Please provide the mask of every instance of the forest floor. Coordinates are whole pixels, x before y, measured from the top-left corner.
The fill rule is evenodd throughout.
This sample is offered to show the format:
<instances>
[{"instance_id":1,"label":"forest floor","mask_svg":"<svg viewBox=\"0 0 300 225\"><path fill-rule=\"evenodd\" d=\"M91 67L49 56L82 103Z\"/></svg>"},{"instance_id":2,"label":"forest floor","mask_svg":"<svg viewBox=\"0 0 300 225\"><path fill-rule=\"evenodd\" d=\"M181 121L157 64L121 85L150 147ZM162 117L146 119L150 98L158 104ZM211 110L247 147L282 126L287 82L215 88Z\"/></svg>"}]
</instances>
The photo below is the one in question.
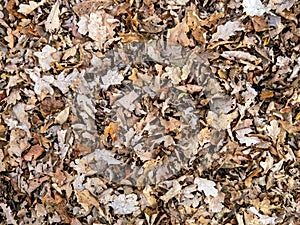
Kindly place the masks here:
<instances>
[{"instance_id":1,"label":"forest floor","mask_svg":"<svg viewBox=\"0 0 300 225\"><path fill-rule=\"evenodd\" d=\"M1 0L0 6L0 224L28 224L32 225L51 224L113 224L120 225L203 224L270 225L274 224L295 225L300 224L300 91L299 87L300 55L300 2L295 0L135 0L24 0Z\"/></svg>"}]
</instances>

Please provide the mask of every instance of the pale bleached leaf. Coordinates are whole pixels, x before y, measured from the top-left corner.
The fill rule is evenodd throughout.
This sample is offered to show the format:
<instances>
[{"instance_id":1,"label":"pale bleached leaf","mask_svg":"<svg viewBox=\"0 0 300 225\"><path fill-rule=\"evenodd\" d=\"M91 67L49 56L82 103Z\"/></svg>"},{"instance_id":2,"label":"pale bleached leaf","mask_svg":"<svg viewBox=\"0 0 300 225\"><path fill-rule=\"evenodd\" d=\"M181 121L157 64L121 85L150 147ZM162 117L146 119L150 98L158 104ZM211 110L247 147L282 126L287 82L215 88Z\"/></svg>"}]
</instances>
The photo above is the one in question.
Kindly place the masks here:
<instances>
[{"instance_id":1,"label":"pale bleached leaf","mask_svg":"<svg viewBox=\"0 0 300 225\"><path fill-rule=\"evenodd\" d=\"M121 194L117 196L115 194L113 197L111 203L109 203L109 207L110 206L114 209L114 213L117 214L130 214L138 210L139 209L138 205L137 196L136 194L131 194L127 195L123 194Z\"/></svg>"},{"instance_id":2,"label":"pale bleached leaf","mask_svg":"<svg viewBox=\"0 0 300 225\"><path fill-rule=\"evenodd\" d=\"M102 76L101 79L103 83L102 88L107 89L109 86L114 85L121 84L121 83L124 79L124 77L116 70L109 70L106 75Z\"/></svg>"},{"instance_id":3,"label":"pale bleached leaf","mask_svg":"<svg viewBox=\"0 0 300 225\"><path fill-rule=\"evenodd\" d=\"M30 0L28 4L20 4L18 12L23 14L26 15L30 13L36 9L37 8L43 5L47 0L42 0L39 2L31 1Z\"/></svg>"},{"instance_id":4,"label":"pale bleached leaf","mask_svg":"<svg viewBox=\"0 0 300 225\"><path fill-rule=\"evenodd\" d=\"M38 56L40 67L41 65L42 70L47 71L51 69L51 63L56 61L52 56L52 54L56 52L56 51L57 50L49 45L45 45L47 46L43 47L42 52L35 52L34 54L37 58Z\"/></svg>"},{"instance_id":5,"label":"pale bleached leaf","mask_svg":"<svg viewBox=\"0 0 300 225\"><path fill-rule=\"evenodd\" d=\"M220 40L228 40L230 37L231 36L235 35L237 31L243 31L244 29L244 28L241 22L237 21L231 22L232 21L228 21L226 24L218 26L217 31L217 32L212 35L211 43L212 42Z\"/></svg>"},{"instance_id":6,"label":"pale bleached leaf","mask_svg":"<svg viewBox=\"0 0 300 225\"><path fill-rule=\"evenodd\" d=\"M14 214L10 207L6 204L4 203L0 203L0 207L4 213L4 214L6 218L6 224L18 225L16 224L18 224L16 220L14 218ZM2 217L2 223L3 221L4 217L3 219Z\"/></svg>"},{"instance_id":7,"label":"pale bleached leaf","mask_svg":"<svg viewBox=\"0 0 300 225\"><path fill-rule=\"evenodd\" d=\"M276 223L275 224L276 217L272 217L264 215L259 213L257 209L254 207L250 207L247 211L257 216L258 216L260 223L264 225L275 225Z\"/></svg>"},{"instance_id":8,"label":"pale bleached leaf","mask_svg":"<svg viewBox=\"0 0 300 225\"><path fill-rule=\"evenodd\" d=\"M296 3L296 0L270 0L268 6L269 7L274 10L276 10L276 13L279 13L284 11L285 10L290 10L292 6Z\"/></svg>"},{"instance_id":9,"label":"pale bleached leaf","mask_svg":"<svg viewBox=\"0 0 300 225\"><path fill-rule=\"evenodd\" d=\"M245 145L249 147L249 146L257 144L261 142L259 138L254 136L247 136L252 132L254 131L250 128L244 128L242 129L236 130L236 134L237 134L236 136L239 141L242 144L247 144Z\"/></svg>"},{"instance_id":10,"label":"pale bleached leaf","mask_svg":"<svg viewBox=\"0 0 300 225\"><path fill-rule=\"evenodd\" d=\"M182 188L178 181L176 180L174 180L172 186L172 188L171 188L162 196L159 198L161 199L165 202L167 202L171 199L177 195L181 192L181 188Z\"/></svg>"},{"instance_id":11,"label":"pale bleached leaf","mask_svg":"<svg viewBox=\"0 0 300 225\"><path fill-rule=\"evenodd\" d=\"M203 191L206 197L207 196L211 196L216 197L218 194L218 190L215 188L216 184L215 182L206 179L200 178L195 178L194 183L195 184L198 186L198 191Z\"/></svg>"},{"instance_id":12,"label":"pale bleached leaf","mask_svg":"<svg viewBox=\"0 0 300 225\"><path fill-rule=\"evenodd\" d=\"M243 0L243 2L242 4L244 8L244 12L249 15L252 16L262 16L266 11L264 6L260 0Z\"/></svg>"},{"instance_id":13,"label":"pale bleached leaf","mask_svg":"<svg viewBox=\"0 0 300 225\"><path fill-rule=\"evenodd\" d=\"M61 124L61 125L67 121L69 114L70 111L70 107L67 107L59 113L56 117L55 119L55 123Z\"/></svg>"},{"instance_id":14,"label":"pale bleached leaf","mask_svg":"<svg viewBox=\"0 0 300 225\"><path fill-rule=\"evenodd\" d=\"M46 20L45 25L46 31L51 32L52 32L59 28L60 26L59 16L60 12L59 7L59 1L57 1L52 8L49 15Z\"/></svg>"}]
</instances>

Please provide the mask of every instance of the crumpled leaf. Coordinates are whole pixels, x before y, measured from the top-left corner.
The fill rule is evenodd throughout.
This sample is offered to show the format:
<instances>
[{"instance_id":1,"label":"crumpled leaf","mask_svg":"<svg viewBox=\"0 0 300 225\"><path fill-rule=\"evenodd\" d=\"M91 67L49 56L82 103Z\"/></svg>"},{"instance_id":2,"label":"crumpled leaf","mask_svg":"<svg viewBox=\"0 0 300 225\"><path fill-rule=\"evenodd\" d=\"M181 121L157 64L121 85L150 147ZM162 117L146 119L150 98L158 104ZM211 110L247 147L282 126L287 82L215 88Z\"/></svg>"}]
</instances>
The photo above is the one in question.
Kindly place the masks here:
<instances>
[{"instance_id":1,"label":"crumpled leaf","mask_svg":"<svg viewBox=\"0 0 300 225\"><path fill-rule=\"evenodd\" d=\"M84 15L89 14L93 12L96 12L98 8L103 7L101 8L106 8L114 3L113 2L112 0L86 0L80 2L73 7L74 12L80 17L81 17Z\"/></svg>"},{"instance_id":2,"label":"crumpled leaf","mask_svg":"<svg viewBox=\"0 0 300 225\"><path fill-rule=\"evenodd\" d=\"M40 67L41 65L42 70L47 71L51 69L51 63L56 61L52 56L52 54L56 52L56 51L57 50L49 45L45 45L47 46L43 47L42 52L35 52L34 54L37 58L38 56Z\"/></svg>"},{"instance_id":3,"label":"crumpled leaf","mask_svg":"<svg viewBox=\"0 0 300 225\"><path fill-rule=\"evenodd\" d=\"M48 1L46 0L41 0L41 1L37 3L38 2L33 1L29 1L29 4L20 4L18 12L23 14L26 15L30 13L36 9L37 8L41 6L46 2Z\"/></svg>"},{"instance_id":4,"label":"crumpled leaf","mask_svg":"<svg viewBox=\"0 0 300 225\"><path fill-rule=\"evenodd\" d=\"M273 120L269 123L271 124L266 127L266 128L268 132L268 134L272 139L274 143L275 143L277 139L281 129L279 128L279 124L277 120Z\"/></svg>"},{"instance_id":5,"label":"crumpled leaf","mask_svg":"<svg viewBox=\"0 0 300 225\"><path fill-rule=\"evenodd\" d=\"M132 194L127 195L123 194L117 195L119 196L114 195L111 202L108 204L114 209L114 213L117 214L130 214L138 210L139 208L138 206L137 195L132 193Z\"/></svg>"},{"instance_id":6,"label":"crumpled leaf","mask_svg":"<svg viewBox=\"0 0 300 225\"><path fill-rule=\"evenodd\" d=\"M50 12L49 16L48 16L46 21L45 24L46 31L51 32L52 32L59 28L60 26L59 16L60 12L59 7L59 1L57 1L54 5L53 7L52 5L52 10Z\"/></svg>"},{"instance_id":7,"label":"crumpled leaf","mask_svg":"<svg viewBox=\"0 0 300 225\"><path fill-rule=\"evenodd\" d=\"M27 132L28 136L30 136L30 132L29 130L31 127L31 125L29 121L29 117L27 112L25 112L25 107L27 106L23 103L19 103L13 107L13 111L16 117L20 123L21 124L20 127Z\"/></svg>"},{"instance_id":8,"label":"crumpled leaf","mask_svg":"<svg viewBox=\"0 0 300 225\"><path fill-rule=\"evenodd\" d=\"M244 8L244 12L249 15L252 16L261 16L266 12L265 8L260 0L243 0L243 2L242 4Z\"/></svg>"},{"instance_id":9,"label":"crumpled leaf","mask_svg":"<svg viewBox=\"0 0 300 225\"><path fill-rule=\"evenodd\" d=\"M231 36L235 35L235 32L239 31L243 31L245 29L240 21L232 21L234 22L228 21L227 23L223 25L219 25L217 28L217 32L212 35L211 43L212 42L217 41L221 39L222 40L228 40L230 37Z\"/></svg>"},{"instance_id":10,"label":"crumpled leaf","mask_svg":"<svg viewBox=\"0 0 300 225\"><path fill-rule=\"evenodd\" d=\"M203 191L205 195L206 196L210 196L217 197L218 193L218 190L215 188L216 184L215 182L206 179L200 178L195 178L194 183L195 184L198 186L198 191Z\"/></svg>"},{"instance_id":11,"label":"crumpled leaf","mask_svg":"<svg viewBox=\"0 0 300 225\"><path fill-rule=\"evenodd\" d=\"M100 205L97 199L91 195L89 191L86 189L85 189L81 191L75 189L75 194L80 205L87 211L89 211L93 206L97 208L99 212L100 215L105 218L105 215L103 211L100 207Z\"/></svg>"},{"instance_id":12,"label":"crumpled leaf","mask_svg":"<svg viewBox=\"0 0 300 225\"><path fill-rule=\"evenodd\" d=\"M35 160L44 152L44 148L39 145L35 145L33 146L32 146L28 152L24 155L24 159L27 161L30 161Z\"/></svg>"},{"instance_id":13,"label":"crumpled leaf","mask_svg":"<svg viewBox=\"0 0 300 225\"><path fill-rule=\"evenodd\" d=\"M236 118L237 118L238 114L237 110L236 110L229 114L226 114L222 112L220 113L216 113L212 111L208 111L207 117L206 119L208 124L214 128L218 130L225 130L230 128L230 125L232 121Z\"/></svg>"}]
</instances>

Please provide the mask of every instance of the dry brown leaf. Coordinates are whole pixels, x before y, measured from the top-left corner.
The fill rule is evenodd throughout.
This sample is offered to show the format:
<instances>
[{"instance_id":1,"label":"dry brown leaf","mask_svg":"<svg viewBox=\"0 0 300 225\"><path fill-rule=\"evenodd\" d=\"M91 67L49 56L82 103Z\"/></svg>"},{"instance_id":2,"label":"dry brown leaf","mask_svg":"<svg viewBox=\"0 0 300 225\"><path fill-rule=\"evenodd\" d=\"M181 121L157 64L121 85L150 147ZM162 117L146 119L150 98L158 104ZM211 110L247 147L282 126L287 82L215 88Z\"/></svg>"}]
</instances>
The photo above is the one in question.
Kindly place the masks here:
<instances>
[{"instance_id":1,"label":"dry brown leaf","mask_svg":"<svg viewBox=\"0 0 300 225\"><path fill-rule=\"evenodd\" d=\"M28 183L28 188L26 190L27 193L30 194L39 187L46 181L50 179L49 178L48 176L45 176L43 177L29 180Z\"/></svg>"},{"instance_id":2,"label":"dry brown leaf","mask_svg":"<svg viewBox=\"0 0 300 225\"><path fill-rule=\"evenodd\" d=\"M178 23L175 27L168 30L167 39L169 45L177 45L179 44L183 46L189 46L191 43L187 35L188 30L189 32L189 28L188 25L184 22L180 22L182 23Z\"/></svg>"},{"instance_id":3,"label":"dry brown leaf","mask_svg":"<svg viewBox=\"0 0 300 225\"><path fill-rule=\"evenodd\" d=\"M116 141L118 138L118 131L119 123L110 122L109 126L106 127L104 131L104 137L107 138L108 136L109 134L113 141Z\"/></svg>"},{"instance_id":4,"label":"dry brown leaf","mask_svg":"<svg viewBox=\"0 0 300 225\"><path fill-rule=\"evenodd\" d=\"M254 30L257 32L261 32L269 29L269 26L264 18L260 16L255 16L250 19L252 19L253 27L254 25Z\"/></svg>"},{"instance_id":5,"label":"dry brown leaf","mask_svg":"<svg viewBox=\"0 0 300 225\"><path fill-rule=\"evenodd\" d=\"M261 92L260 95L260 100L264 100L270 98L272 98L274 96L274 92L270 90L265 90Z\"/></svg>"},{"instance_id":6,"label":"dry brown leaf","mask_svg":"<svg viewBox=\"0 0 300 225\"><path fill-rule=\"evenodd\" d=\"M40 156L43 154L44 150L44 148L39 145L35 145L31 147L29 151L25 154L23 158L27 161L30 161L35 160Z\"/></svg>"},{"instance_id":7,"label":"dry brown leaf","mask_svg":"<svg viewBox=\"0 0 300 225\"><path fill-rule=\"evenodd\" d=\"M259 167L253 171L245 180L245 185L246 187L250 187L252 183L252 179L258 175L258 174L263 170Z\"/></svg>"},{"instance_id":8,"label":"dry brown leaf","mask_svg":"<svg viewBox=\"0 0 300 225\"><path fill-rule=\"evenodd\" d=\"M85 189L86 190L81 191L77 190L75 190L75 194L77 198L79 203L86 211L90 211L91 208L94 207L98 210L101 217L106 218L106 217L102 209L101 208L97 199L91 195L89 191Z\"/></svg>"},{"instance_id":9,"label":"dry brown leaf","mask_svg":"<svg viewBox=\"0 0 300 225\"><path fill-rule=\"evenodd\" d=\"M80 2L73 7L74 12L80 17L91 14L92 12L96 12L98 9L102 8L106 8L114 3L113 2L112 0L86 0Z\"/></svg>"}]
</instances>

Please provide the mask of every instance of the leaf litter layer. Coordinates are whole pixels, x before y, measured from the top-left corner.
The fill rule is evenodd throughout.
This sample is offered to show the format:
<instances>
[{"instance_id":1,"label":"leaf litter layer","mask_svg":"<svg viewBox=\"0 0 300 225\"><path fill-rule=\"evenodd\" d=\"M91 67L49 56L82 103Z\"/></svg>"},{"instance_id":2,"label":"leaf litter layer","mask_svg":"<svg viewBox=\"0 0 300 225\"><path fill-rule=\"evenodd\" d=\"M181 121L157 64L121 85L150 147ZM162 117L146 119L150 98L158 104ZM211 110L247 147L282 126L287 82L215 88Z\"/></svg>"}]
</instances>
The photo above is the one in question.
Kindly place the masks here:
<instances>
[{"instance_id":1,"label":"leaf litter layer","mask_svg":"<svg viewBox=\"0 0 300 225\"><path fill-rule=\"evenodd\" d=\"M252 224L298 224L300 215L299 178L299 122L300 118L299 71L300 67L299 50L299 1L255 0L206 1L202 2L173 0L159 1L130 1L126 2L106 0L62 1L27 1L5 0L0 3L0 42L1 52L0 71L0 224Z\"/></svg>"}]
</instances>

